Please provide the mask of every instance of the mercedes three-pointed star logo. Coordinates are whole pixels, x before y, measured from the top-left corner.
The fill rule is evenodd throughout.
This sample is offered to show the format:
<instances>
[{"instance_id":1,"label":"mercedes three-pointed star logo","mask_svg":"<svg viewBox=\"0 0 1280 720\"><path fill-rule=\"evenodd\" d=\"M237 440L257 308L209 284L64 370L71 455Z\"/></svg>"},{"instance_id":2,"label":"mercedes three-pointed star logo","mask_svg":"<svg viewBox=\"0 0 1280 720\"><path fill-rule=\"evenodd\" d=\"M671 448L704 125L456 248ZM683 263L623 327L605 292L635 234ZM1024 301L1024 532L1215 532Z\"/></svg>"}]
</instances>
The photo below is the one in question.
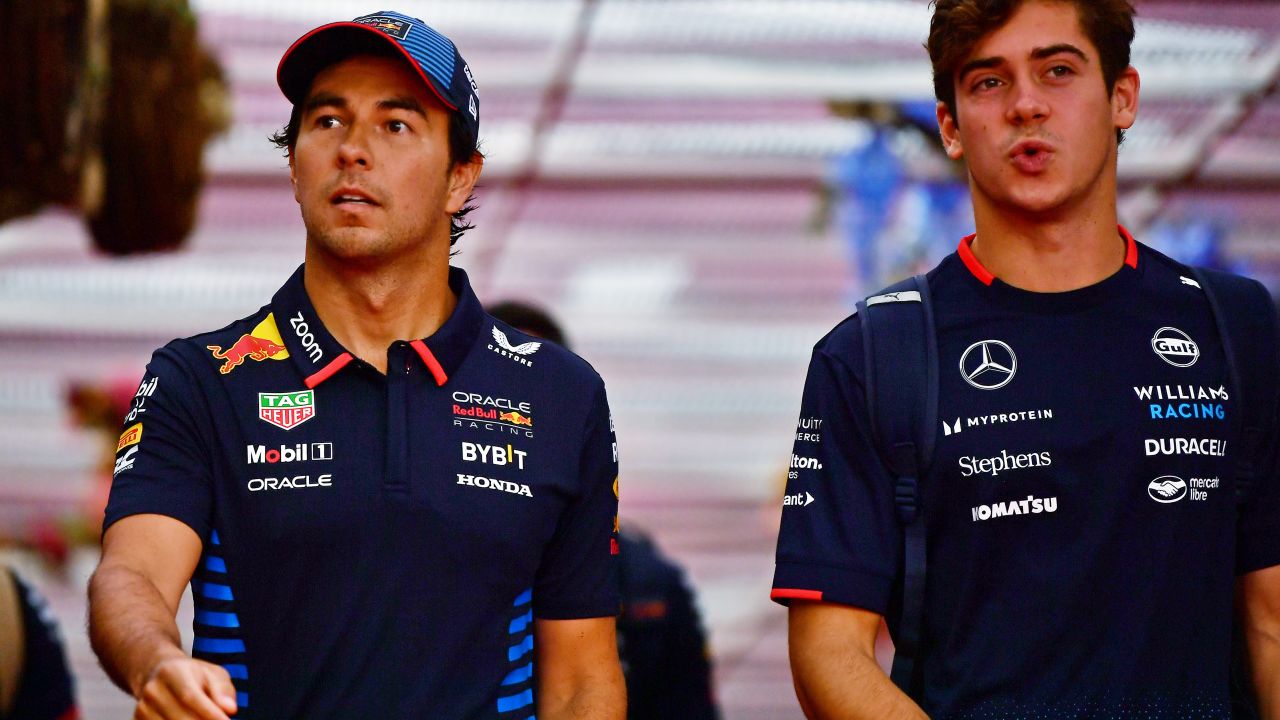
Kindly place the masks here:
<instances>
[{"instance_id":1,"label":"mercedes three-pointed star logo","mask_svg":"<svg viewBox=\"0 0 1280 720\"><path fill-rule=\"evenodd\" d=\"M985 340L972 344L962 356L960 363L960 371L966 382L976 388L984 390L994 390L1004 387L1012 380L1017 370L1017 358L1010 346L998 340Z\"/></svg>"}]
</instances>

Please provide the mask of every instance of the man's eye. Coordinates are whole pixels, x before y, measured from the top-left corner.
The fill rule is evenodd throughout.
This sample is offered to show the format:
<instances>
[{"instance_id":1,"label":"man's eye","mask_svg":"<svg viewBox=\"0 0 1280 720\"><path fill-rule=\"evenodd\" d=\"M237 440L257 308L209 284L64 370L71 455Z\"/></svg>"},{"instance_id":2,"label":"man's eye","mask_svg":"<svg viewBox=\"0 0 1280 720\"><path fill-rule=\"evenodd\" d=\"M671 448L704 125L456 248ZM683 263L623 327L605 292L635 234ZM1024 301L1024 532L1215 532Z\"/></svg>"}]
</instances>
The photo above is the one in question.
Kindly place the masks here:
<instances>
[{"instance_id":1,"label":"man's eye","mask_svg":"<svg viewBox=\"0 0 1280 720\"><path fill-rule=\"evenodd\" d=\"M984 90L996 88L1000 85L1000 79L993 77L989 77L978 80L974 87L975 90Z\"/></svg>"},{"instance_id":2,"label":"man's eye","mask_svg":"<svg viewBox=\"0 0 1280 720\"><path fill-rule=\"evenodd\" d=\"M1050 74L1056 77L1064 77L1073 74L1073 70L1069 66L1063 65L1056 66L1053 66L1050 70Z\"/></svg>"},{"instance_id":3,"label":"man's eye","mask_svg":"<svg viewBox=\"0 0 1280 720\"><path fill-rule=\"evenodd\" d=\"M328 129L336 127L341 123L335 116L327 115L326 116L322 116L317 119L316 124L319 127Z\"/></svg>"},{"instance_id":4,"label":"man's eye","mask_svg":"<svg viewBox=\"0 0 1280 720\"><path fill-rule=\"evenodd\" d=\"M387 125L388 129L393 133L401 133L408 130L408 125L404 122L400 120L390 120Z\"/></svg>"}]
</instances>

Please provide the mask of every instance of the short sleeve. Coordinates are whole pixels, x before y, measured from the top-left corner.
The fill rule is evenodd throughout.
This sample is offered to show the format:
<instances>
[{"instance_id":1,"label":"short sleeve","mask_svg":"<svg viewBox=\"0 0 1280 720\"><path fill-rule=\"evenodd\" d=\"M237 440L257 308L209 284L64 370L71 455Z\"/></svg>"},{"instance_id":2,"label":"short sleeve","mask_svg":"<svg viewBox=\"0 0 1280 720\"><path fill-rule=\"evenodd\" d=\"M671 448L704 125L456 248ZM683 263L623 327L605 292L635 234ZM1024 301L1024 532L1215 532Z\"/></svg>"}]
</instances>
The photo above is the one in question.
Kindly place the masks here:
<instances>
[{"instance_id":1,"label":"short sleeve","mask_svg":"<svg viewBox=\"0 0 1280 720\"><path fill-rule=\"evenodd\" d=\"M162 349L153 356L124 421L115 459L114 474L103 527L104 531L119 519L138 514L158 514L172 517L188 525L202 538L207 537L211 528L213 496L210 473L211 463L206 440L210 434L202 431L197 420L204 397L171 349Z\"/></svg>"},{"instance_id":2,"label":"short sleeve","mask_svg":"<svg viewBox=\"0 0 1280 720\"><path fill-rule=\"evenodd\" d=\"M872 445L862 385L846 363L818 345L810 362L783 504L772 599L786 605L792 599L818 600L855 606L884 615L888 610L901 551L901 529L895 517L890 476ZM857 325L849 323L832 335L837 339L849 333L841 332Z\"/></svg>"},{"instance_id":3,"label":"short sleeve","mask_svg":"<svg viewBox=\"0 0 1280 720\"><path fill-rule=\"evenodd\" d=\"M1280 564L1280 461L1280 423L1274 421L1264 445L1267 460L1264 464L1265 470L1259 473L1255 485L1246 496L1240 508L1237 531L1236 573L1241 575ZM1280 368L1276 368L1276 376L1280 378Z\"/></svg>"},{"instance_id":4,"label":"short sleeve","mask_svg":"<svg viewBox=\"0 0 1280 720\"><path fill-rule=\"evenodd\" d=\"M582 492L567 505L561 516L555 532L544 553L536 578L533 599L535 616L545 619L569 619L616 616L620 607L616 562L618 515L617 479L618 475L617 445L603 384L598 387L584 434L579 466Z\"/></svg>"}]
</instances>

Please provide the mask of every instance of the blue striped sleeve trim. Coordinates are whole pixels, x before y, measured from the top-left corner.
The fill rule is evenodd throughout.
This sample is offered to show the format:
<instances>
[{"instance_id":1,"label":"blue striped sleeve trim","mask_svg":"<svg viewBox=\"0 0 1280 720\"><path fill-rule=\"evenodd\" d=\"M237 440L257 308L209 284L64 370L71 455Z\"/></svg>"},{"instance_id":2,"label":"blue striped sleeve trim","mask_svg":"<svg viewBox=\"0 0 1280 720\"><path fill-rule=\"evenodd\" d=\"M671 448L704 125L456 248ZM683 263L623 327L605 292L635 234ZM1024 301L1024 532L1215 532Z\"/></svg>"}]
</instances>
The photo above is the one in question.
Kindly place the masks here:
<instances>
[{"instance_id":1,"label":"blue striped sleeve trim","mask_svg":"<svg viewBox=\"0 0 1280 720\"><path fill-rule=\"evenodd\" d=\"M233 600L231 589L229 586L215 583L204 582L199 584L201 585L200 593L204 597L217 600Z\"/></svg>"},{"instance_id":2,"label":"blue striped sleeve trim","mask_svg":"<svg viewBox=\"0 0 1280 720\"><path fill-rule=\"evenodd\" d=\"M236 692L236 700L238 709L248 708L249 704L249 697L247 692Z\"/></svg>"},{"instance_id":3,"label":"blue striped sleeve trim","mask_svg":"<svg viewBox=\"0 0 1280 720\"><path fill-rule=\"evenodd\" d=\"M517 634L525 631L533 618L531 609L523 615L513 619L509 626L509 634Z\"/></svg>"},{"instance_id":4,"label":"blue striped sleeve trim","mask_svg":"<svg viewBox=\"0 0 1280 720\"><path fill-rule=\"evenodd\" d=\"M242 664L226 664L222 666L228 673L231 678L244 680L248 678L247 666Z\"/></svg>"},{"instance_id":5,"label":"blue striped sleeve trim","mask_svg":"<svg viewBox=\"0 0 1280 720\"><path fill-rule=\"evenodd\" d=\"M198 652L218 654L245 653L245 646L243 641L239 639L224 639L195 637L193 645L193 649Z\"/></svg>"},{"instance_id":6,"label":"blue striped sleeve trim","mask_svg":"<svg viewBox=\"0 0 1280 720\"><path fill-rule=\"evenodd\" d=\"M531 601L532 592L532 588L526 590L517 597L513 603L513 607L518 607L528 603Z\"/></svg>"},{"instance_id":7,"label":"blue striped sleeve trim","mask_svg":"<svg viewBox=\"0 0 1280 720\"><path fill-rule=\"evenodd\" d=\"M216 546L221 544L219 536L217 531L213 530L211 534L211 544Z\"/></svg>"},{"instance_id":8,"label":"blue striped sleeve trim","mask_svg":"<svg viewBox=\"0 0 1280 720\"><path fill-rule=\"evenodd\" d=\"M501 685L515 685L529 680L533 674L533 663L529 663L522 667L516 669L512 671L502 680Z\"/></svg>"},{"instance_id":9,"label":"blue striped sleeve trim","mask_svg":"<svg viewBox=\"0 0 1280 720\"><path fill-rule=\"evenodd\" d=\"M197 610L195 614L195 622L202 625L214 627L227 628L238 628L240 625L237 615L234 613Z\"/></svg>"},{"instance_id":10,"label":"blue striped sleeve trim","mask_svg":"<svg viewBox=\"0 0 1280 720\"><path fill-rule=\"evenodd\" d=\"M533 648L534 644L534 637L531 635L525 637L523 641L509 648L508 660L514 662L530 652Z\"/></svg>"},{"instance_id":11,"label":"blue striped sleeve trim","mask_svg":"<svg viewBox=\"0 0 1280 720\"><path fill-rule=\"evenodd\" d=\"M207 556L205 563L205 569L211 572L223 573L227 573L225 561L221 557L211 556Z\"/></svg>"},{"instance_id":12,"label":"blue striped sleeve trim","mask_svg":"<svg viewBox=\"0 0 1280 720\"><path fill-rule=\"evenodd\" d=\"M533 693L532 689L527 689L521 693L511 696L498 698L497 704L499 712L509 712L529 706L533 703Z\"/></svg>"}]
</instances>

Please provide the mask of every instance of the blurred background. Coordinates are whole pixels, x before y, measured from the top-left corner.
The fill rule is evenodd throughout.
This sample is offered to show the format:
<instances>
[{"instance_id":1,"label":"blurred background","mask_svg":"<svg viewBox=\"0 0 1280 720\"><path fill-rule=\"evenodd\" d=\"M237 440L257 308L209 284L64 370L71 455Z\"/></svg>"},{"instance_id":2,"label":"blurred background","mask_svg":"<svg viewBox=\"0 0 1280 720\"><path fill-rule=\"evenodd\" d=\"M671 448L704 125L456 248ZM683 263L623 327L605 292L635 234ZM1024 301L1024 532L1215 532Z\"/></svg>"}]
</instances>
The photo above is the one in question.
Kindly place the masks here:
<instances>
[{"instance_id":1,"label":"blurred background","mask_svg":"<svg viewBox=\"0 0 1280 720\"><path fill-rule=\"evenodd\" d=\"M799 718L785 657L785 611L767 600L780 501L809 350L866 292L932 265L973 229L966 185L937 145L926 37L930 9L923 0L401 0L394 8L423 19L458 42L480 87L484 165L475 229L461 240L455 264L467 269L483 302L520 298L546 307L562 322L575 349L606 377L622 451L623 526L642 528L687 570L710 632L718 698L727 719ZM222 326L264 304L302 258L303 232L282 156L266 141L290 112L274 81L277 59L295 38L316 25L385 8L328 0L0 0L0 137L0 490L0 551L48 598L68 647L84 718L128 718L132 705L99 671L85 636L84 586L97 558L96 538L119 424L152 350L171 339ZM1280 281L1280 97L1280 2L1137 0L1140 17L1133 61L1142 74L1143 108L1120 153L1121 216L1137 238L1183 260L1250 273L1275 289ZM190 632L189 605L178 624Z\"/></svg>"}]
</instances>

